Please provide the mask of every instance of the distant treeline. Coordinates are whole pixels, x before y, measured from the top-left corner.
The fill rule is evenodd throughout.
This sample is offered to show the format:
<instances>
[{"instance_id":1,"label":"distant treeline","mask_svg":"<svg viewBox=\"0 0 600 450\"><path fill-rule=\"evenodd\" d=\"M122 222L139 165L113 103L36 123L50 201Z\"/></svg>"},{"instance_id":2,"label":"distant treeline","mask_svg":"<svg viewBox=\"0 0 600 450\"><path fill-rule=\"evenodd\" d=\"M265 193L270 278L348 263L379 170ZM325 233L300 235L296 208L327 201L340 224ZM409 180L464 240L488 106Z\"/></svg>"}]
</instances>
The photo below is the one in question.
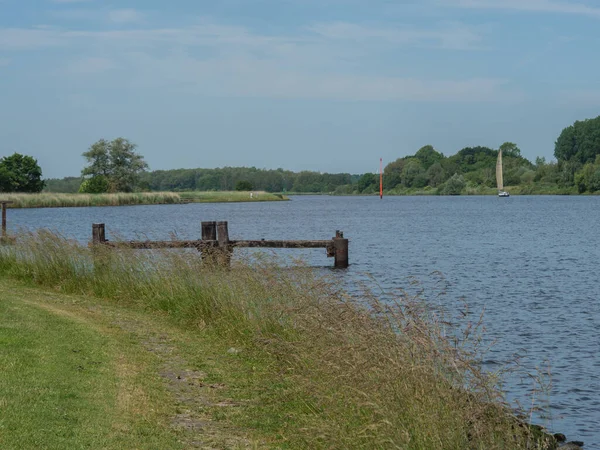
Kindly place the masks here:
<instances>
[{"instance_id":1,"label":"distant treeline","mask_svg":"<svg viewBox=\"0 0 600 450\"><path fill-rule=\"evenodd\" d=\"M160 170L148 172L141 174L138 189L145 191L232 191L238 189L242 185L249 186L251 190L273 192L324 193L334 192L339 186L356 184L360 176L347 173L330 174L309 171L295 172L280 169L272 170L243 167L225 167L213 169L188 169ZM46 191L74 193L78 191L82 181L81 177L68 177L61 179L46 179Z\"/></svg>"},{"instance_id":2,"label":"distant treeline","mask_svg":"<svg viewBox=\"0 0 600 450\"><path fill-rule=\"evenodd\" d=\"M413 155L402 157L386 165L384 172L384 189L387 194L432 194L449 195L494 193L496 185L496 162L499 150L503 151L504 186L513 194L568 194L600 192L600 117L576 122L562 131L555 144L554 154L556 161L547 162L543 157L532 162L522 156L517 144L506 142L497 149L479 146L464 148L451 156L445 156L430 145L424 146ZM372 172L354 176L348 173L332 174L306 171L294 172L281 169L271 170L242 167L226 167L214 169L193 169L161 170L142 173L135 190L150 191L193 191L260 190L270 192L333 193L341 195L362 194L376 194L379 189L379 175ZM46 192L78 192L82 181L80 177L69 177L62 179L46 179Z\"/></svg>"}]
</instances>

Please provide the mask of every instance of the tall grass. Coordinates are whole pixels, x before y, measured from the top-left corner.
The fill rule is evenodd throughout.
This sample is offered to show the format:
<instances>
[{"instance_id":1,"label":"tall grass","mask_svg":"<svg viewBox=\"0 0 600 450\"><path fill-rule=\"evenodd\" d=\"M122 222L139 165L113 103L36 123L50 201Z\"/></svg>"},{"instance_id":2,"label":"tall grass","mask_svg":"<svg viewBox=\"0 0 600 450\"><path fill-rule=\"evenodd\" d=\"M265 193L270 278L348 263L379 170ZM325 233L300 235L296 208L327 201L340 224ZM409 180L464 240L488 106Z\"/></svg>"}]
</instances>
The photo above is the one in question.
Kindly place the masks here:
<instances>
[{"instance_id":1,"label":"tall grass","mask_svg":"<svg viewBox=\"0 0 600 450\"><path fill-rule=\"evenodd\" d=\"M198 192L181 193L167 192L124 193L104 194L65 194L59 193L19 194L0 194L0 200L13 201L8 207L17 208L69 207L110 206L142 205L155 204L171 204L195 202L247 202L288 200L282 195L263 192L254 192L251 198L249 192Z\"/></svg>"},{"instance_id":2,"label":"tall grass","mask_svg":"<svg viewBox=\"0 0 600 450\"><path fill-rule=\"evenodd\" d=\"M361 302L349 299L334 281L316 277L309 269L282 269L267 261L255 261L252 265L239 263L229 270L203 264L196 252L146 252L100 248L89 249L44 231L35 234L19 236L15 245L0 247L0 275L10 276L69 293L101 297L147 309L162 311L185 327L195 327L215 333L243 350L253 368L252 376L259 387L252 402L254 420L245 422L248 427L259 427L268 422L274 441L292 448L370 448L447 449L554 448L554 442L518 422L502 402L502 396L491 378L479 370L479 355L471 324L466 324L462 334L451 332L452 326L434 313L421 298L402 294L385 303L369 293Z\"/></svg>"},{"instance_id":3,"label":"tall grass","mask_svg":"<svg viewBox=\"0 0 600 450\"><path fill-rule=\"evenodd\" d=\"M149 193L125 193L103 194L67 194L51 193L29 194L1 194L0 199L15 202L8 207L19 208L67 207L111 206L117 206L147 204L160 204L181 203L181 198L177 193L165 192L153 192Z\"/></svg>"}]
</instances>

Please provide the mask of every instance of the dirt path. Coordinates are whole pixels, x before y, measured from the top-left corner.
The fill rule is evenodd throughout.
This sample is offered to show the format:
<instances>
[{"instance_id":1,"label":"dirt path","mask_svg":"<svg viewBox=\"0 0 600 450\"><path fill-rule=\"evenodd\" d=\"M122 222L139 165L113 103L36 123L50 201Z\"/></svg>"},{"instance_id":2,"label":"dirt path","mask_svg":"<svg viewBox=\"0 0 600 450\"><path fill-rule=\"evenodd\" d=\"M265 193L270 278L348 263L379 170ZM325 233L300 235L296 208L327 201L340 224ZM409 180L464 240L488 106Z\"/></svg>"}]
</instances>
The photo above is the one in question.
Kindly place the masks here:
<instances>
[{"instance_id":1,"label":"dirt path","mask_svg":"<svg viewBox=\"0 0 600 450\"><path fill-rule=\"evenodd\" d=\"M82 324L123 344L123 349L116 363L119 384L118 408L123 410L125 414L133 414L153 407L147 395L136 384L136 378L140 370L129 356L130 352L147 352L153 362L152 370L156 377L160 377L171 401L169 425L178 436L185 448L258 448L262 446L245 438L242 432L224 421L214 421L215 412L222 408L238 408L239 404L227 398L227 386L222 383L210 382L210 376L189 362L186 356L193 336L173 327L156 315L142 313L115 306L100 300L93 300L24 287L4 279L0 289L0 299L9 296L19 299L28 305L43 309L53 314Z\"/></svg>"}]
</instances>

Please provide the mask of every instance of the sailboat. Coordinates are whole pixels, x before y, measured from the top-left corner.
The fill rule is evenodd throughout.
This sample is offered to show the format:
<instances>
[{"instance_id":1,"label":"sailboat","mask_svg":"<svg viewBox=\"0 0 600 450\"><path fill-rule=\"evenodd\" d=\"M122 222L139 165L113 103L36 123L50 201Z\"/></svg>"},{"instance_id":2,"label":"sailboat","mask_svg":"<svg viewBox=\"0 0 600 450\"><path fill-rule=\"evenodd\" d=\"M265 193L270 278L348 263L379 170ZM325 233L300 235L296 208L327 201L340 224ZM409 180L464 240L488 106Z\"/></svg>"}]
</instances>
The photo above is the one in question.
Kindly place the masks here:
<instances>
[{"instance_id":1,"label":"sailboat","mask_svg":"<svg viewBox=\"0 0 600 450\"><path fill-rule=\"evenodd\" d=\"M504 191L503 180L503 170L502 155L502 151L500 148L498 156L496 167L496 175L497 181L498 197L509 197L510 195L508 192Z\"/></svg>"}]
</instances>

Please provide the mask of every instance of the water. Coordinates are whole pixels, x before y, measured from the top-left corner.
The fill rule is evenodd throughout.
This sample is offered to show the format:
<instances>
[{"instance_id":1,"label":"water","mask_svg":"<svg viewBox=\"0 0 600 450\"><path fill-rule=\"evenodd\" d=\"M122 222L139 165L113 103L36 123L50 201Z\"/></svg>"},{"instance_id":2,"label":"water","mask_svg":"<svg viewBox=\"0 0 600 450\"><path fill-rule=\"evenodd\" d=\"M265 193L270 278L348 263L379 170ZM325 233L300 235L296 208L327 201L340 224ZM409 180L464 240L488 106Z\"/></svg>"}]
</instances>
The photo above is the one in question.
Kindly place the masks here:
<instances>
[{"instance_id":1,"label":"water","mask_svg":"<svg viewBox=\"0 0 600 450\"><path fill-rule=\"evenodd\" d=\"M10 229L47 227L84 242L90 239L92 222L106 223L109 240L117 230L124 238L168 239L172 232L185 239L198 239L201 220L228 220L231 239L330 239L339 228L350 241L350 269L340 276L349 284L369 272L384 288L408 288L411 275L422 281L424 287L432 287L437 278L432 272L440 271L449 283L447 298L451 300L464 296L472 311L479 312L485 308L486 339L498 341L488 356L489 368L517 353L526 354L524 364L529 370L549 365L552 372L552 385L548 395L542 394L536 404L550 403L544 425L573 439L584 440L588 449L600 443L600 353L600 284L598 274L600 255L600 197L513 197L506 199L491 197L388 197L381 201L376 197L300 196L289 202L265 203L206 204L88 208L9 210L8 215ZM526 393L533 385L531 380L512 377L506 385L512 399L517 399L526 405L531 402ZM326 258L324 249L302 251L282 250L286 254L303 257L315 266L332 267L333 261Z\"/></svg>"}]
</instances>

